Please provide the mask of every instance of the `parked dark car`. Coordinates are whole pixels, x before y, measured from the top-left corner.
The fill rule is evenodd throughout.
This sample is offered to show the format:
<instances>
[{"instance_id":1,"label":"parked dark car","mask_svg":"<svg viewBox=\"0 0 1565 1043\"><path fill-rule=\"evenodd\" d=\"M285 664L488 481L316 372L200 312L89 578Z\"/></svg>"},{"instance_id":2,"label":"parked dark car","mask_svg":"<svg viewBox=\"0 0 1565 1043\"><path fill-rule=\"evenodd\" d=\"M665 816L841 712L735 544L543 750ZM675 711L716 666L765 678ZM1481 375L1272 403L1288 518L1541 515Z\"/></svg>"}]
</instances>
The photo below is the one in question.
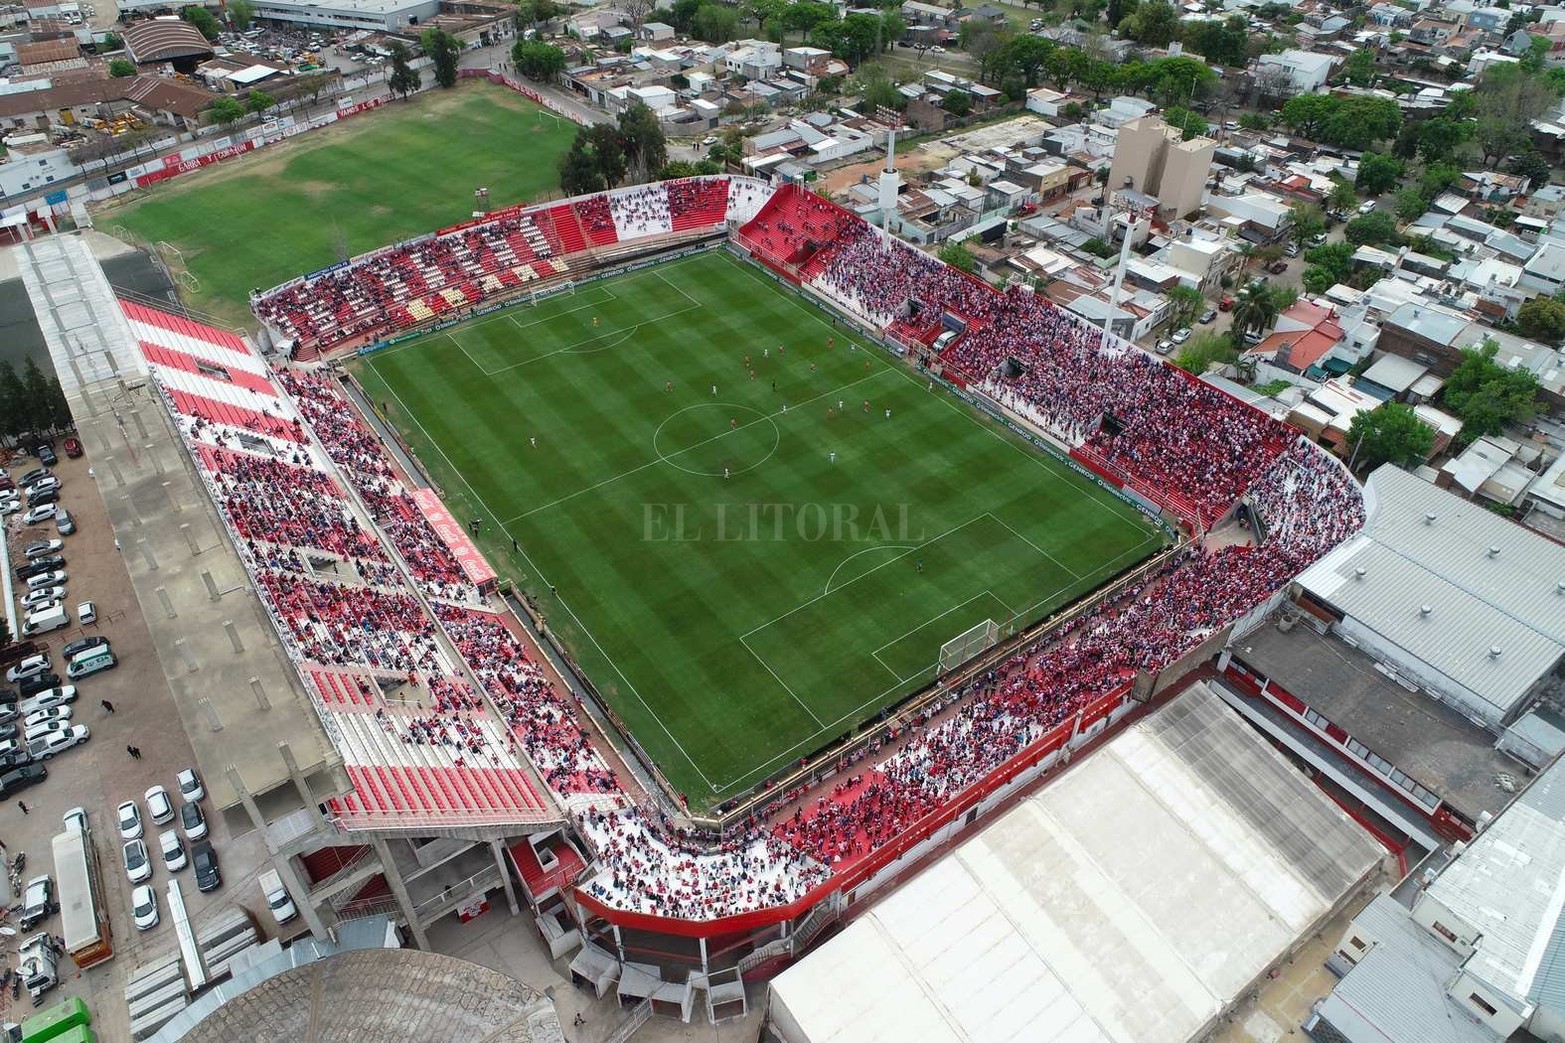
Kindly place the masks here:
<instances>
[{"instance_id":1,"label":"parked dark car","mask_svg":"<svg viewBox=\"0 0 1565 1043\"><path fill-rule=\"evenodd\" d=\"M12 770L32 763L32 756L24 749L0 753L0 772Z\"/></svg>"},{"instance_id":2,"label":"parked dark car","mask_svg":"<svg viewBox=\"0 0 1565 1043\"><path fill-rule=\"evenodd\" d=\"M202 892L210 892L221 886L221 875L215 850L209 842L203 841L194 845L192 849L192 858L198 890Z\"/></svg>"},{"instance_id":3,"label":"parked dark car","mask_svg":"<svg viewBox=\"0 0 1565 1043\"><path fill-rule=\"evenodd\" d=\"M80 653L96 647L110 645L109 639L102 636L89 636L68 643L61 648L61 656L64 660L68 661Z\"/></svg>"},{"instance_id":4,"label":"parked dark car","mask_svg":"<svg viewBox=\"0 0 1565 1043\"><path fill-rule=\"evenodd\" d=\"M15 574L20 579L27 579L40 574L51 571L64 565L64 559L59 554L33 560L27 564L16 567Z\"/></svg>"},{"instance_id":5,"label":"parked dark car","mask_svg":"<svg viewBox=\"0 0 1565 1043\"><path fill-rule=\"evenodd\" d=\"M1281 274L1285 272L1287 268L1286 261L1279 260L1272 263L1267 270L1273 274Z\"/></svg>"},{"instance_id":6,"label":"parked dark car","mask_svg":"<svg viewBox=\"0 0 1565 1043\"><path fill-rule=\"evenodd\" d=\"M42 781L48 776L47 768L41 764L27 764L11 770L0 776L0 797L8 797Z\"/></svg>"},{"instance_id":7,"label":"parked dark car","mask_svg":"<svg viewBox=\"0 0 1565 1043\"><path fill-rule=\"evenodd\" d=\"M42 464L49 467L54 466L57 462L57 458L52 448L47 443L36 447L36 455Z\"/></svg>"},{"instance_id":8,"label":"parked dark car","mask_svg":"<svg viewBox=\"0 0 1565 1043\"><path fill-rule=\"evenodd\" d=\"M34 507L47 504L56 504L59 500L59 490L56 488L28 495L28 507Z\"/></svg>"},{"instance_id":9,"label":"parked dark car","mask_svg":"<svg viewBox=\"0 0 1565 1043\"><path fill-rule=\"evenodd\" d=\"M60 686L62 682L57 674L50 672L33 677L19 682L19 693L22 698L26 698L48 689Z\"/></svg>"}]
</instances>

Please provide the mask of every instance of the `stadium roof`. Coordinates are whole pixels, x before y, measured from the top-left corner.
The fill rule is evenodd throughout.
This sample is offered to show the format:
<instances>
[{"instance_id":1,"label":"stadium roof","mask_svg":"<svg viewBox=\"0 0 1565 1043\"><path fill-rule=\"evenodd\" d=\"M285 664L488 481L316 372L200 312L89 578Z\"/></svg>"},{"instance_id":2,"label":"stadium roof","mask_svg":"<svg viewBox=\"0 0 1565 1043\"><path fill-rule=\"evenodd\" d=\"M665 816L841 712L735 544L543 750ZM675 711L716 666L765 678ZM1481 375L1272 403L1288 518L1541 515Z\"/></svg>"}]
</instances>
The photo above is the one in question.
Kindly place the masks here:
<instances>
[{"instance_id":1,"label":"stadium roof","mask_svg":"<svg viewBox=\"0 0 1565 1043\"><path fill-rule=\"evenodd\" d=\"M157 18L128 24L124 27L122 38L127 52L133 61L140 63L162 62L181 57L207 56L214 53L211 45L194 25L179 18Z\"/></svg>"},{"instance_id":2,"label":"stadium roof","mask_svg":"<svg viewBox=\"0 0 1565 1043\"><path fill-rule=\"evenodd\" d=\"M1481 698L1504 716L1565 653L1565 548L1390 464L1370 476L1365 492L1370 517L1361 533L1306 570L1299 581L1312 595L1350 615L1404 651Z\"/></svg>"},{"instance_id":3,"label":"stadium roof","mask_svg":"<svg viewBox=\"0 0 1565 1043\"><path fill-rule=\"evenodd\" d=\"M1201 1033L1377 863L1380 852L1375 842L1199 683L933 864L815 952L772 981L772 1020L788 1043L856 1043L915 1039L925 1043L980 1041L1175 1043Z\"/></svg>"}]
</instances>

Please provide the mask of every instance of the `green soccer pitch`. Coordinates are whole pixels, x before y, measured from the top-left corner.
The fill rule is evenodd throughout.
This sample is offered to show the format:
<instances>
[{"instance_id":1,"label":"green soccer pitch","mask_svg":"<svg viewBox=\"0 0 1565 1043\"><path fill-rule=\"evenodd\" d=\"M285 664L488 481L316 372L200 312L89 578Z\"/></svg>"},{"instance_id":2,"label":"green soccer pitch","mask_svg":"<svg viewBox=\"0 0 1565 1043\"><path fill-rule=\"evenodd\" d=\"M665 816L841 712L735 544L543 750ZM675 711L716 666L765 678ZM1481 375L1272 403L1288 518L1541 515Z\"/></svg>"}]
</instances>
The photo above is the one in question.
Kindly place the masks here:
<instances>
[{"instance_id":1,"label":"green soccer pitch","mask_svg":"<svg viewBox=\"0 0 1565 1043\"><path fill-rule=\"evenodd\" d=\"M383 350L353 365L362 384L431 469L459 519L483 518L481 542L499 569L525 588L581 666L692 807L709 807L820 747L932 679L941 644L987 620L1028 625L1160 549L1165 535L1135 509L876 350L745 262L719 250L641 270Z\"/></svg>"},{"instance_id":2,"label":"green soccer pitch","mask_svg":"<svg viewBox=\"0 0 1565 1043\"><path fill-rule=\"evenodd\" d=\"M236 324L249 324L248 294L336 261L470 218L477 188L489 188L489 205L496 208L530 201L558 187L557 162L572 142L575 128L512 91L482 82L465 82L450 90L427 92L262 150L133 194L125 205L107 209L96 220L106 230L125 229L138 240L171 243L181 252L176 259L198 279L197 291L185 294L188 302Z\"/></svg>"}]
</instances>

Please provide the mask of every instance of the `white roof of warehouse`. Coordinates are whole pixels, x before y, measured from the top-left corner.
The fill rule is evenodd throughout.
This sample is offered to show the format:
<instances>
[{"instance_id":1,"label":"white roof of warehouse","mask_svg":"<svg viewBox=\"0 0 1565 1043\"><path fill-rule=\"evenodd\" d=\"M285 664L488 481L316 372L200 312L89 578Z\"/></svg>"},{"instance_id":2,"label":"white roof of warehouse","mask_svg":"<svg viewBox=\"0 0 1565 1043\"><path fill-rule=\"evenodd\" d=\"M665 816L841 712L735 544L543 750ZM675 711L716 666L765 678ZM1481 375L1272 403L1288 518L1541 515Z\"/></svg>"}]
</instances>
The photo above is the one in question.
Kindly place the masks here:
<instances>
[{"instance_id":1,"label":"white roof of warehouse","mask_svg":"<svg viewBox=\"0 0 1565 1043\"><path fill-rule=\"evenodd\" d=\"M1363 623L1392 643L1504 712L1509 710L1565 652L1565 548L1394 466L1386 464L1371 475L1364 491L1370 517L1361 533L1306 570L1299 581L1310 593Z\"/></svg>"},{"instance_id":2,"label":"white roof of warehouse","mask_svg":"<svg viewBox=\"0 0 1565 1043\"><path fill-rule=\"evenodd\" d=\"M771 983L771 1022L789 1043L1009 1043L1181 1043L1199 1033L1369 871L1381 853L1366 834L1227 708L1200 682L940 859Z\"/></svg>"}]
</instances>

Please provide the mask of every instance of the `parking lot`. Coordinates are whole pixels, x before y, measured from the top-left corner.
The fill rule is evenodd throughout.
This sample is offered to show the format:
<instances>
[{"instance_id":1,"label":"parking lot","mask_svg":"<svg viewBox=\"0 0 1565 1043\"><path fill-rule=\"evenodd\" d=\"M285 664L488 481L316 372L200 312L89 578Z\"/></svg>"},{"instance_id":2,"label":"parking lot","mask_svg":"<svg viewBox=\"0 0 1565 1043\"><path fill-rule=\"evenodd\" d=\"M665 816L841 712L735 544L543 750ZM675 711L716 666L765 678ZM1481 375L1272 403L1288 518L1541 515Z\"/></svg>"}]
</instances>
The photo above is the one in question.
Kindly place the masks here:
<instances>
[{"instance_id":1,"label":"parking lot","mask_svg":"<svg viewBox=\"0 0 1565 1043\"><path fill-rule=\"evenodd\" d=\"M51 841L63 830L62 813L79 805L86 809L99 864L103 899L110 913L115 958L83 973L62 958L59 988L39 999L42 1007L77 994L91 1006L100 1039L129 1039L123 986L131 969L177 946L165 894L170 874L157 853L157 834L178 824L152 825L142 795L156 783L165 786L179 805L175 774L195 761L118 549L95 478L90 475L91 446L85 458L67 459L62 452L54 471L61 479L60 502L75 517L77 532L60 538L52 522L23 527L20 513L4 519L12 577L26 545L40 539L61 538L71 624L33 639L50 650L55 673L65 674L58 652L66 643L97 634L109 638L118 667L80 679L71 722L88 725L92 737L47 761L48 778L0 803L0 839L7 858L26 853L23 881L53 871ZM209 915L236 902L258 912L262 903L255 877L266 855L258 833L234 839L222 815L208 805L203 808L211 842L220 860L223 885L212 893L199 893L190 866L177 873L191 919L197 926ZM131 885L123 865L114 808L130 798L140 805L154 867L149 883L156 889L161 923L144 933L133 928L130 910ZM8 989L0 991L0 1019L17 1020L31 1011L27 995L13 1002ZM97 621L84 627L76 622L76 604L90 598L97 606ZM32 456L17 459L6 470L13 478L40 465ZM14 966L18 937L0 937L5 965ZM60 917L54 914L34 929L61 934ZM256 919L264 935L275 933L275 926L264 913ZM131 758L126 746L139 747L140 759Z\"/></svg>"}]
</instances>

